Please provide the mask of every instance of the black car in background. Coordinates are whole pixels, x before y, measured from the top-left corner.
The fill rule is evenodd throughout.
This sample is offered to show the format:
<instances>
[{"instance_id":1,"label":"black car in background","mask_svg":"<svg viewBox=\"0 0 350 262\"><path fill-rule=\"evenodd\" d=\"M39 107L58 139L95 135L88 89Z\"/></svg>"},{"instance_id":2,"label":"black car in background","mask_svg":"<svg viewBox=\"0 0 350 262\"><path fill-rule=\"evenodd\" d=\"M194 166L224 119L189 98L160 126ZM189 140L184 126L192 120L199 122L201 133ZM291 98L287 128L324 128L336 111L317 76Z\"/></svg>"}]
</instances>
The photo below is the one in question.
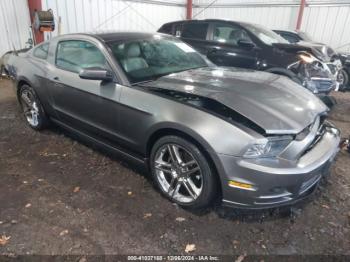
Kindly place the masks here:
<instances>
[{"instance_id":1,"label":"black car in background","mask_svg":"<svg viewBox=\"0 0 350 262\"><path fill-rule=\"evenodd\" d=\"M322 52L327 59L326 63L330 68L332 70L337 70L340 72L334 72L334 75L338 73L337 77L342 83L341 89L349 88L350 72L350 53L335 52L333 48L325 44L314 41L307 33L301 31L283 30L272 30L281 36L289 42L289 43L301 45L307 45L317 49ZM338 59L342 64L342 68L338 68Z\"/></svg>"},{"instance_id":2,"label":"black car in background","mask_svg":"<svg viewBox=\"0 0 350 262\"><path fill-rule=\"evenodd\" d=\"M206 20L188 20L172 22L163 25L158 32L174 35L191 45L198 51L210 59L214 63L220 66L228 66L250 68L250 69L267 71L273 73L286 76L305 87L316 94L327 94L332 90L337 88L337 83L332 75L326 70L319 66L318 61L318 56L322 56L319 51L313 48L290 44L283 38L274 32L259 25L225 20L211 19Z\"/></svg>"}]
</instances>

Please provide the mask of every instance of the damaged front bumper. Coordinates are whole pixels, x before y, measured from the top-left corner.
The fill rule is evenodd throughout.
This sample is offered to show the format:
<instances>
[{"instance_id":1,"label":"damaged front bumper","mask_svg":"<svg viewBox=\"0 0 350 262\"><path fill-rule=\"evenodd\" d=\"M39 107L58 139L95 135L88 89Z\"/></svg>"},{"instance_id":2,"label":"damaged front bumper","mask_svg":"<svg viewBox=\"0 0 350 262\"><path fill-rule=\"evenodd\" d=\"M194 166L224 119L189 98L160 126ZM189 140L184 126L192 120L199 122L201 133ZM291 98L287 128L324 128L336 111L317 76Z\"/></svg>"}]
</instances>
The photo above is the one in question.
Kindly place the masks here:
<instances>
[{"instance_id":1,"label":"damaged front bumper","mask_svg":"<svg viewBox=\"0 0 350 262\"><path fill-rule=\"evenodd\" d=\"M312 77L307 79L306 79L302 85L315 94L328 94L333 90L338 90L339 88L339 83L333 79L329 78Z\"/></svg>"},{"instance_id":2,"label":"damaged front bumper","mask_svg":"<svg viewBox=\"0 0 350 262\"><path fill-rule=\"evenodd\" d=\"M336 73L333 75L325 63L318 61L313 62L315 63L307 64L302 64L300 69L302 73L303 81L303 86L315 94L328 94L333 90L337 90L339 87L339 83L337 80Z\"/></svg>"},{"instance_id":3,"label":"damaged front bumper","mask_svg":"<svg viewBox=\"0 0 350 262\"><path fill-rule=\"evenodd\" d=\"M301 81L303 86L315 94L327 94L334 90L338 90L341 83L338 80L338 76L341 69L341 62L337 60L332 62L326 63L319 60L315 58L314 62L307 63L300 61L294 63L289 66L288 69L292 70L298 77Z\"/></svg>"},{"instance_id":4,"label":"damaged front bumper","mask_svg":"<svg viewBox=\"0 0 350 262\"><path fill-rule=\"evenodd\" d=\"M318 183L322 177L327 174L332 163L339 149L340 135L339 130L332 126L327 126L324 131L303 153L297 160L293 161L278 158L272 159L265 158L249 159L224 155L220 155L220 159L225 173L225 179L222 183L223 199L223 204L229 206L237 208L257 209L273 207L292 204L310 195L317 187ZM244 185L250 185L249 187Z\"/></svg>"}]
</instances>

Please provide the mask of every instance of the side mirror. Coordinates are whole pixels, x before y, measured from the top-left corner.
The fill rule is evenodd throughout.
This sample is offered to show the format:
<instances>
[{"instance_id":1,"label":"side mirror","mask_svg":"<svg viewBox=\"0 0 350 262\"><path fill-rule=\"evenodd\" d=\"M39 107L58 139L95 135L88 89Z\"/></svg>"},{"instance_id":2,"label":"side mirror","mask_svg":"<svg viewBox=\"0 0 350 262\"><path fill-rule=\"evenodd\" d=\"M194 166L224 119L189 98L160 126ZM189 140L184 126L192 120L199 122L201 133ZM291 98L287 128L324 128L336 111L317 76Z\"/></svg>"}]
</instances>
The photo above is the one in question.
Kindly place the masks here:
<instances>
[{"instance_id":1,"label":"side mirror","mask_svg":"<svg viewBox=\"0 0 350 262\"><path fill-rule=\"evenodd\" d=\"M251 49L255 47L255 44L249 40L240 39L240 41L239 39L237 43L238 45L238 46L246 48Z\"/></svg>"},{"instance_id":2,"label":"side mirror","mask_svg":"<svg viewBox=\"0 0 350 262\"><path fill-rule=\"evenodd\" d=\"M94 80L99 80L109 82L113 80L113 74L108 70L100 68L85 68L79 73L79 77L83 79Z\"/></svg>"}]
</instances>

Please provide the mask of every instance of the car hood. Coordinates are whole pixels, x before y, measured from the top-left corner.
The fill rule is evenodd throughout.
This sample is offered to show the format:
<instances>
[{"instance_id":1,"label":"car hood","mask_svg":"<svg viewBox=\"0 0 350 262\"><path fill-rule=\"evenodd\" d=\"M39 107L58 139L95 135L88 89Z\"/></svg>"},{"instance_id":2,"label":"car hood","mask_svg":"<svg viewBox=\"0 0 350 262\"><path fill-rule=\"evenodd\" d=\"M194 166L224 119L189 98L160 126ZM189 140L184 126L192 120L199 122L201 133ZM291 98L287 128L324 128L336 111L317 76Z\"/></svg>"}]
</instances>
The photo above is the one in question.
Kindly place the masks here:
<instances>
[{"instance_id":1,"label":"car hood","mask_svg":"<svg viewBox=\"0 0 350 262\"><path fill-rule=\"evenodd\" d=\"M315 118L328 110L325 104L310 92L304 88L285 77L264 72L234 68L212 67L190 70L165 76L154 81L143 84L145 86L161 89L171 90L207 98L214 100L237 112L263 128L267 134L296 134L315 121Z\"/></svg>"},{"instance_id":2,"label":"car hood","mask_svg":"<svg viewBox=\"0 0 350 262\"><path fill-rule=\"evenodd\" d=\"M310 46L296 44L286 43L272 43L273 47L290 52L306 51L310 51L311 52L312 50Z\"/></svg>"},{"instance_id":3,"label":"car hood","mask_svg":"<svg viewBox=\"0 0 350 262\"><path fill-rule=\"evenodd\" d=\"M328 50L333 52L334 54L334 51L324 45L319 43L301 41L296 44L291 44L277 43L273 44L274 47L287 52L290 53L294 53L296 54L302 51L304 51L308 52L312 54L322 61L327 62L330 60L330 56L327 54Z\"/></svg>"},{"instance_id":4,"label":"car hood","mask_svg":"<svg viewBox=\"0 0 350 262\"><path fill-rule=\"evenodd\" d=\"M301 41L297 43L299 44L297 45L308 46L311 48L316 49L323 54L324 57L322 58L328 61L330 61L333 56L337 55L335 51L330 47L324 44L315 42L309 42Z\"/></svg>"}]
</instances>

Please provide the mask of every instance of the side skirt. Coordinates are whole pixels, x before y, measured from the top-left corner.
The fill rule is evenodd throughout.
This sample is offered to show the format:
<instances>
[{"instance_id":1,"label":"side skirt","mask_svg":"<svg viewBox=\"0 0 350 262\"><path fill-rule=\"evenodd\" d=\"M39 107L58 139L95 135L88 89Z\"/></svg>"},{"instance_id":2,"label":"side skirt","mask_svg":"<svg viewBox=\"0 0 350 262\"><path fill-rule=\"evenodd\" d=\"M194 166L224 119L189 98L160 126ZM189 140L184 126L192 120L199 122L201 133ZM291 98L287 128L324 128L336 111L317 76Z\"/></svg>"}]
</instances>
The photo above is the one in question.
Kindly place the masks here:
<instances>
[{"instance_id":1,"label":"side skirt","mask_svg":"<svg viewBox=\"0 0 350 262\"><path fill-rule=\"evenodd\" d=\"M86 141L94 144L120 157L124 160L128 160L137 165L140 167L147 167L148 165L147 166L148 159L146 158L142 158L142 157L131 154L121 149L114 146L110 145L91 136L64 123L54 118L50 118L51 121L66 130L77 135L82 139Z\"/></svg>"}]
</instances>

